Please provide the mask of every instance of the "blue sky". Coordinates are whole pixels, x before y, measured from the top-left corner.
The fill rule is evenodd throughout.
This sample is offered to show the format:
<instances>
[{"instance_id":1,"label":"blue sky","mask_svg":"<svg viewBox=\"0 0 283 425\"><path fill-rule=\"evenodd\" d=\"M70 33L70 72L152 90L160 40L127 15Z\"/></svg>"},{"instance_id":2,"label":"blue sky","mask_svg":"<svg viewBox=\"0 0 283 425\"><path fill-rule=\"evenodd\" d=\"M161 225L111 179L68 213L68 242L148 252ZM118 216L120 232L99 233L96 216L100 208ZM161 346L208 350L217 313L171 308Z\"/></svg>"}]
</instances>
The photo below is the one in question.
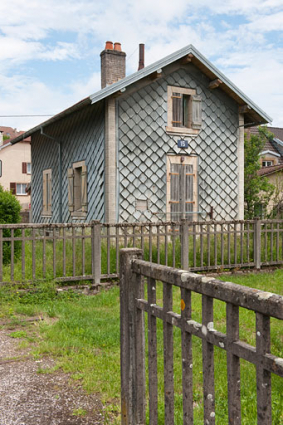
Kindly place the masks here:
<instances>
[{"instance_id":1,"label":"blue sky","mask_svg":"<svg viewBox=\"0 0 283 425\"><path fill-rule=\"evenodd\" d=\"M59 0L1 0L0 7L1 22L0 27L0 115L55 114L100 89L100 54L107 40L122 42L122 48L127 54L127 74L136 72L138 64L138 43L146 43L145 61L147 65L191 43L273 119L273 126L283 127L283 6L282 0L185 0L115 0ZM42 122L44 118L39 117L21 118L0 118L0 124L26 130Z\"/></svg>"}]
</instances>

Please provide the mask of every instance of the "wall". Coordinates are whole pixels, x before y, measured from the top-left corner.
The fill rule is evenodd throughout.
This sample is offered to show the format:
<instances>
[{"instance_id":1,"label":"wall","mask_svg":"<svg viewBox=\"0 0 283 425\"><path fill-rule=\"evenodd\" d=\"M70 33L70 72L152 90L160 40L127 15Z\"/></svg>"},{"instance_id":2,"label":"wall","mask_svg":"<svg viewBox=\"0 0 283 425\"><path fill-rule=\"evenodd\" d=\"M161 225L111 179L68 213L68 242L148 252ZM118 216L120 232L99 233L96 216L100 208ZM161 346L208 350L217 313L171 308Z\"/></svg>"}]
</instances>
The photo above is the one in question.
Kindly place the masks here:
<instances>
[{"instance_id":1,"label":"wall","mask_svg":"<svg viewBox=\"0 0 283 425\"><path fill-rule=\"evenodd\" d=\"M85 221L90 221L94 219L103 220L104 216L104 121L104 103L97 105L89 106L78 112L50 126L44 128L44 132L62 141L62 160L63 164L62 173L62 210L63 222L70 222L72 221L68 207L68 191L67 170L72 166L73 162L84 161L87 167L88 201L88 213ZM58 150L58 143L37 133L32 138L32 159L33 163L32 190L32 215L33 222L59 222L59 173ZM43 179L42 174L43 170L52 168L52 217L41 217L42 205L42 193Z\"/></svg>"},{"instance_id":2,"label":"wall","mask_svg":"<svg viewBox=\"0 0 283 425\"><path fill-rule=\"evenodd\" d=\"M31 148L29 142L21 142L15 145L7 145L0 150L0 158L2 161L2 177L0 177L0 184L6 189L10 190L10 182L22 183L26 184L30 182L31 178L31 174L22 173L22 162L31 162ZM30 195L19 195L21 196L16 196L20 203L23 209L29 209L30 201Z\"/></svg>"},{"instance_id":3,"label":"wall","mask_svg":"<svg viewBox=\"0 0 283 425\"><path fill-rule=\"evenodd\" d=\"M120 221L153 220L155 216L161 218L162 214L156 216L152 213L164 213L166 209L166 155L170 150L178 154L177 141L180 137L167 134L165 130L167 123L167 85L186 87L196 89L198 95L202 95L202 128L197 136L183 138L189 141L189 148L198 155L198 198L200 211L209 212L211 205L214 209L214 219L236 219L238 215L238 163L237 152L239 132L239 125L238 104L219 89L208 90L209 80L196 68L191 64L184 69L179 69L130 95L119 100L119 178L120 192L119 213ZM149 211L142 213L135 210L135 200L143 198L149 199Z\"/></svg>"}]
</instances>

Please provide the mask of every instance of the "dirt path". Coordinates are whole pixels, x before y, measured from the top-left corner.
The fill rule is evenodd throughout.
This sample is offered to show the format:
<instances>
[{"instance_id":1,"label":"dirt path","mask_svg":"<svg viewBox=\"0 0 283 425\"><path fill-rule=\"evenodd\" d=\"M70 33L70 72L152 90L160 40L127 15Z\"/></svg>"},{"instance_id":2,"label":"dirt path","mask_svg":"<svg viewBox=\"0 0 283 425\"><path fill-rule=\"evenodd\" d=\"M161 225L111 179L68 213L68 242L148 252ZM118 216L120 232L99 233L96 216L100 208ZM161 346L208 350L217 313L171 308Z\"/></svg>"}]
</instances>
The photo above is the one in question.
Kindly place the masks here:
<instances>
[{"instance_id":1,"label":"dirt path","mask_svg":"<svg viewBox=\"0 0 283 425\"><path fill-rule=\"evenodd\" d=\"M46 358L37 361L30 354L30 348L19 349L19 339L11 338L12 329L0 329L0 425L89 425L110 423L105 417L102 403L97 395L87 395L79 385L65 374L59 371L51 374L37 372L43 369L54 366L52 359Z\"/></svg>"}]
</instances>

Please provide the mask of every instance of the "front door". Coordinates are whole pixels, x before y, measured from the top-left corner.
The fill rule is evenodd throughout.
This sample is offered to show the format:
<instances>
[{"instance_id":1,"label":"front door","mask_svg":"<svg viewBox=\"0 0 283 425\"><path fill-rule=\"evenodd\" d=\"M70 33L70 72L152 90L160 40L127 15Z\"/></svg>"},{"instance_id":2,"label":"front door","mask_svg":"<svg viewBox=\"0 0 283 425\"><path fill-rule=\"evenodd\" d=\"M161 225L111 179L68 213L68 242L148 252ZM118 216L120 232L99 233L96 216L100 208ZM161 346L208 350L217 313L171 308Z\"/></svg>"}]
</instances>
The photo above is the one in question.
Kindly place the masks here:
<instances>
[{"instance_id":1,"label":"front door","mask_svg":"<svg viewBox=\"0 0 283 425\"><path fill-rule=\"evenodd\" d=\"M167 219L174 221L178 221L181 219L186 218L191 221L197 220L197 157L185 156L167 156Z\"/></svg>"}]
</instances>

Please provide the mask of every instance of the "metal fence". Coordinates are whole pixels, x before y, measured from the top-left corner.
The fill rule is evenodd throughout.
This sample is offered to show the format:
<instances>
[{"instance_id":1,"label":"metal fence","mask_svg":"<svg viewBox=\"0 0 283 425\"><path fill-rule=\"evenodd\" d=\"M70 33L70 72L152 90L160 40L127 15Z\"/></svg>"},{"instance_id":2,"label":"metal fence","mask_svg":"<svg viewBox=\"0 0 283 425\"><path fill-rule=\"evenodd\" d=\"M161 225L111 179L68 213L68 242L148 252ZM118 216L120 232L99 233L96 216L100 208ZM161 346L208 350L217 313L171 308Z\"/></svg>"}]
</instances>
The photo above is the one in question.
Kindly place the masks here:
<instances>
[{"instance_id":1,"label":"metal fence","mask_svg":"<svg viewBox=\"0 0 283 425\"><path fill-rule=\"evenodd\" d=\"M120 283L121 324L121 377L122 423L127 425L146 424L146 405L148 400L150 425L158 424L157 319L161 320L163 325L164 377L164 405L166 425L174 425L174 366L173 329L177 326L181 331L181 347L183 410L181 423L189 425L194 424L193 379L193 364L196 360L192 356L192 336L201 339L202 347L204 424L214 425L216 420L215 401L214 346L226 351L228 388L228 410L229 424L241 425L241 395L240 358L254 365L256 369L257 419L259 425L272 425L271 392L271 373L283 377L283 359L271 354L270 339L270 317L283 320L283 297L278 295L242 286L147 262L141 260L142 251L137 249L124 249L119 252L121 256ZM256 342L254 347L239 338L239 308L252 310L255 314L256 332ZM226 334L219 332L213 325L214 316L213 307L214 300L220 300L226 304ZM202 323L192 320L192 308L191 301L192 291L202 295ZM148 397L146 397L145 342L145 313L147 313L148 353ZM180 314L174 311L172 289L177 287L179 291ZM156 281L162 282L163 290L163 301L158 300L156 294ZM147 298L143 287L147 287ZM255 416L252 423L256 422Z\"/></svg>"},{"instance_id":2,"label":"metal fence","mask_svg":"<svg viewBox=\"0 0 283 425\"><path fill-rule=\"evenodd\" d=\"M258 269L262 266L283 264L283 220L224 221L192 222L184 219L179 222L136 223L105 224L94 221L88 224L28 224L0 225L0 282L20 282L44 279L71 280L92 280L98 284L101 278L117 278L119 274L119 249L124 248L135 247L143 250L145 260L164 265L197 271L205 271L247 267L254 267Z\"/></svg>"}]
</instances>

